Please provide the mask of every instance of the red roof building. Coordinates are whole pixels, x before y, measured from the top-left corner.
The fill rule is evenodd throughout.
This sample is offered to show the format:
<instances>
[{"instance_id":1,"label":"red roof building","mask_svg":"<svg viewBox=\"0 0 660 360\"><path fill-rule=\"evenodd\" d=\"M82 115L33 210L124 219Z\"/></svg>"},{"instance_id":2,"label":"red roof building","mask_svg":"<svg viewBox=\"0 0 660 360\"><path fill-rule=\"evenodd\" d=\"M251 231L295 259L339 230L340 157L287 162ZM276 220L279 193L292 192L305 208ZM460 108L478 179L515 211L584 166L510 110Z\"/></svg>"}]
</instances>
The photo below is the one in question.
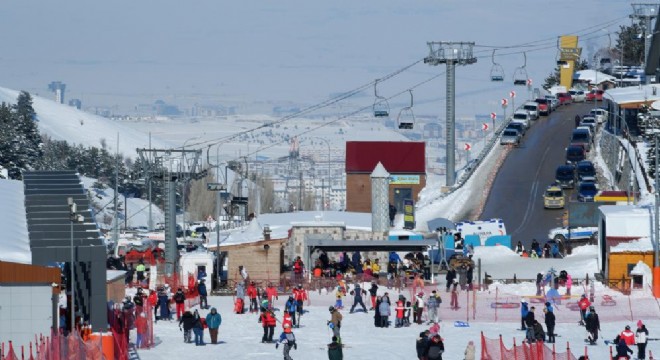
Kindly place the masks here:
<instances>
[{"instance_id":1,"label":"red roof building","mask_svg":"<svg viewBox=\"0 0 660 360\"><path fill-rule=\"evenodd\" d=\"M359 212L371 212L371 182L370 175L380 161L390 175L390 203L396 207L399 215L403 213L403 200L410 199L416 202L419 192L426 186L425 142L381 142L351 141L346 143L346 211Z\"/></svg>"}]
</instances>

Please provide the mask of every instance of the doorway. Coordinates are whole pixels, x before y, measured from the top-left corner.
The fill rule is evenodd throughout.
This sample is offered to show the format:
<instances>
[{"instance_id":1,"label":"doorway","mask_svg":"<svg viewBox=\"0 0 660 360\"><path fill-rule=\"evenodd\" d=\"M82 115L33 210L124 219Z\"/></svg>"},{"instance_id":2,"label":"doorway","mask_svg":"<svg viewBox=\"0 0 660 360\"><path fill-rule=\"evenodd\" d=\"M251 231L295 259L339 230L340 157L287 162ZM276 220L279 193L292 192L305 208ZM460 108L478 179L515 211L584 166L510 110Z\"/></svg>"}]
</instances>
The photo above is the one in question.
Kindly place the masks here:
<instances>
[{"instance_id":1,"label":"doorway","mask_svg":"<svg viewBox=\"0 0 660 360\"><path fill-rule=\"evenodd\" d=\"M394 188L394 199L393 204L397 210L397 214L403 213L404 207L404 200L412 200L413 198L412 192L412 188Z\"/></svg>"}]
</instances>

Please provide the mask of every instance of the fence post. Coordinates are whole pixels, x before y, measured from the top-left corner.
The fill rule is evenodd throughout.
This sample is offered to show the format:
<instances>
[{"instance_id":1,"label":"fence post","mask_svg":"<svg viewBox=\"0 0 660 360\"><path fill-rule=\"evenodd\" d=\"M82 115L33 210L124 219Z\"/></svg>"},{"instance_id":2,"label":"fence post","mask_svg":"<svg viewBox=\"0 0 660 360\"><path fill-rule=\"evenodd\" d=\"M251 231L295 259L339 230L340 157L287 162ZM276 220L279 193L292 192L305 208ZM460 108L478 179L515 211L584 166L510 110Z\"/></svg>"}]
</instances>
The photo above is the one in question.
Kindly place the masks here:
<instances>
[{"instance_id":1,"label":"fence post","mask_svg":"<svg viewBox=\"0 0 660 360\"><path fill-rule=\"evenodd\" d=\"M516 340L517 339L513 338L513 345L514 359L518 360L517 359L517 351Z\"/></svg>"},{"instance_id":2,"label":"fence post","mask_svg":"<svg viewBox=\"0 0 660 360\"><path fill-rule=\"evenodd\" d=\"M481 359L486 359L487 357L487 353L485 340L484 335L482 330L481 332Z\"/></svg>"},{"instance_id":3,"label":"fence post","mask_svg":"<svg viewBox=\"0 0 660 360\"><path fill-rule=\"evenodd\" d=\"M500 359L503 360L507 360L504 356L504 350L505 350L502 339L502 335L500 333L499 337L500 349Z\"/></svg>"},{"instance_id":4,"label":"fence post","mask_svg":"<svg viewBox=\"0 0 660 360\"><path fill-rule=\"evenodd\" d=\"M495 322L499 321L498 320L498 308L496 305L495 310ZM495 302L497 305L498 299L499 289L496 285L496 293Z\"/></svg>"},{"instance_id":5,"label":"fence post","mask_svg":"<svg viewBox=\"0 0 660 360\"><path fill-rule=\"evenodd\" d=\"M612 346L609 346L609 351L610 355L609 359L611 360L613 359L613 355Z\"/></svg>"},{"instance_id":6,"label":"fence post","mask_svg":"<svg viewBox=\"0 0 660 360\"><path fill-rule=\"evenodd\" d=\"M555 344L553 341L552 348L552 360L556 360L556 351ZM567 356L570 360L570 355L568 354L567 355Z\"/></svg>"}]
</instances>

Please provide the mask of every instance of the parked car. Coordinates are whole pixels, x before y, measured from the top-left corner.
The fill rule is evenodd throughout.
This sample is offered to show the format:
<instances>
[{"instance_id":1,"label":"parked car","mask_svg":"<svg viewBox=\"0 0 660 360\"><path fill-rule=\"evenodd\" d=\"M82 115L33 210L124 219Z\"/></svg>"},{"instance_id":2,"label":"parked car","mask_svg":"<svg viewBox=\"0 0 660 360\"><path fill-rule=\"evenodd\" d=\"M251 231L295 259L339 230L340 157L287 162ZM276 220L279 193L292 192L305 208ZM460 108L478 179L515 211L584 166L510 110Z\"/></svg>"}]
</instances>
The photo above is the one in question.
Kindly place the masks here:
<instances>
[{"instance_id":1,"label":"parked car","mask_svg":"<svg viewBox=\"0 0 660 360\"><path fill-rule=\"evenodd\" d=\"M511 121L507 126L507 129L510 128L517 130L520 133L521 137L524 136L527 129L523 123Z\"/></svg>"},{"instance_id":2,"label":"parked car","mask_svg":"<svg viewBox=\"0 0 660 360\"><path fill-rule=\"evenodd\" d=\"M560 105L564 105L571 104L572 102L572 98L570 94L562 92L563 93L557 93L556 95L559 101Z\"/></svg>"},{"instance_id":3,"label":"parked car","mask_svg":"<svg viewBox=\"0 0 660 360\"><path fill-rule=\"evenodd\" d=\"M522 107L523 109L529 112L530 120L537 120L539 116L539 105L538 103L529 101L531 102L526 102Z\"/></svg>"},{"instance_id":4,"label":"parked car","mask_svg":"<svg viewBox=\"0 0 660 360\"><path fill-rule=\"evenodd\" d=\"M586 152L583 146L579 145L571 145L566 148L566 160L567 162L572 164L576 164L580 161L584 160L586 157Z\"/></svg>"},{"instance_id":5,"label":"parked car","mask_svg":"<svg viewBox=\"0 0 660 360\"><path fill-rule=\"evenodd\" d=\"M589 131L585 129L578 129L573 130L570 142L571 145L583 145L585 151L589 152L591 147L592 139Z\"/></svg>"},{"instance_id":6,"label":"parked car","mask_svg":"<svg viewBox=\"0 0 660 360\"><path fill-rule=\"evenodd\" d=\"M523 124L526 129L530 127L530 114L528 111L524 110L519 110L515 112L514 113L511 122L518 122Z\"/></svg>"},{"instance_id":7,"label":"parked car","mask_svg":"<svg viewBox=\"0 0 660 360\"><path fill-rule=\"evenodd\" d=\"M560 104L558 98L554 95L545 95L545 98L550 101L550 103L552 111L554 111L558 108Z\"/></svg>"},{"instance_id":8,"label":"parked car","mask_svg":"<svg viewBox=\"0 0 660 360\"><path fill-rule=\"evenodd\" d=\"M561 165L556 169L555 176L555 181L563 188L573 188L575 184L575 166L569 164L566 165Z\"/></svg>"},{"instance_id":9,"label":"parked car","mask_svg":"<svg viewBox=\"0 0 660 360\"><path fill-rule=\"evenodd\" d=\"M553 184L548 186L545 191L543 196L544 202L544 208L549 209L562 209L565 205L565 201L563 189L557 184Z\"/></svg>"},{"instance_id":10,"label":"parked car","mask_svg":"<svg viewBox=\"0 0 660 360\"><path fill-rule=\"evenodd\" d=\"M598 188L594 182L587 181L583 181L578 184L578 189L577 200L581 202L593 202L595 197L598 193Z\"/></svg>"},{"instance_id":11,"label":"parked car","mask_svg":"<svg viewBox=\"0 0 660 360\"><path fill-rule=\"evenodd\" d=\"M564 227L558 227L550 230L548 235L548 239L552 239L566 243L566 240L576 241L580 241L589 240L594 241L597 239L598 231L598 227L574 227L570 228Z\"/></svg>"},{"instance_id":12,"label":"parked car","mask_svg":"<svg viewBox=\"0 0 660 360\"><path fill-rule=\"evenodd\" d=\"M569 93L570 94L572 98L572 102L578 103L579 102L585 102L586 98L586 95L584 91L580 90L570 90Z\"/></svg>"},{"instance_id":13,"label":"parked car","mask_svg":"<svg viewBox=\"0 0 660 360\"><path fill-rule=\"evenodd\" d=\"M580 182L584 181L588 181L595 182L596 178L596 171L594 166L592 162L588 160L583 160L578 162L576 167L577 177Z\"/></svg>"},{"instance_id":14,"label":"parked car","mask_svg":"<svg viewBox=\"0 0 660 360\"><path fill-rule=\"evenodd\" d=\"M603 123L607 118L608 114L609 113L605 110L600 108L595 108L590 111L590 115L594 117L599 124Z\"/></svg>"},{"instance_id":15,"label":"parked car","mask_svg":"<svg viewBox=\"0 0 660 360\"><path fill-rule=\"evenodd\" d=\"M589 91L586 95L586 101L602 101L603 97L604 91L599 89L597 90L596 89Z\"/></svg>"},{"instance_id":16,"label":"parked car","mask_svg":"<svg viewBox=\"0 0 660 360\"><path fill-rule=\"evenodd\" d=\"M538 98L533 102L535 102L540 105L539 106L539 115L543 116L547 116L552 112L551 101L547 99L543 98Z\"/></svg>"},{"instance_id":17,"label":"parked car","mask_svg":"<svg viewBox=\"0 0 660 360\"><path fill-rule=\"evenodd\" d=\"M591 129L592 133L595 131L597 122L595 118L596 117L594 117L590 115L585 115L582 119L580 123L580 126L587 126Z\"/></svg>"},{"instance_id":18,"label":"parked car","mask_svg":"<svg viewBox=\"0 0 660 360\"><path fill-rule=\"evenodd\" d=\"M517 129L510 128L506 128L502 133L500 140L500 144L503 145L510 145L519 146L521 138L520 134Z\"/></svg>"}]
</instances>

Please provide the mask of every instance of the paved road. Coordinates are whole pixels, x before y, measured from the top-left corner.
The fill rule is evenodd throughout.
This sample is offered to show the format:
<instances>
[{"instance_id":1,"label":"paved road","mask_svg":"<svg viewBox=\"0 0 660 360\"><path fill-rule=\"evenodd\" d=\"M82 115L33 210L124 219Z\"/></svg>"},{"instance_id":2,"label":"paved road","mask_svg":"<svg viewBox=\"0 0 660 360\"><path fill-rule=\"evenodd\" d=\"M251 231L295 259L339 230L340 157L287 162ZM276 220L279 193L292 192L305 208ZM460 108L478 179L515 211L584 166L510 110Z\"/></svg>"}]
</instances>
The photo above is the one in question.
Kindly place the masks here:
<instances>
[{"instance_id":1,"label":"paved road","mask_svg":"<svg viewBox=\"0 0 660 360\"><path fill-rule=\"evenodd\" d=\"M568 145L571 133L574 127L574 118L576 114L584 115L592 108L594 104L573 104L561 107L548 117L540 117L527 132L520 147L512 150L505 160L496 177L480 219L503 218L514 245L520 240L528 250L534 237L543 245L547 239L548 230L561 224L562 210L544 210L542 195L545 189L554 179L556 167L565 162L565 149Z\"/></svg>"}]
</instances>

